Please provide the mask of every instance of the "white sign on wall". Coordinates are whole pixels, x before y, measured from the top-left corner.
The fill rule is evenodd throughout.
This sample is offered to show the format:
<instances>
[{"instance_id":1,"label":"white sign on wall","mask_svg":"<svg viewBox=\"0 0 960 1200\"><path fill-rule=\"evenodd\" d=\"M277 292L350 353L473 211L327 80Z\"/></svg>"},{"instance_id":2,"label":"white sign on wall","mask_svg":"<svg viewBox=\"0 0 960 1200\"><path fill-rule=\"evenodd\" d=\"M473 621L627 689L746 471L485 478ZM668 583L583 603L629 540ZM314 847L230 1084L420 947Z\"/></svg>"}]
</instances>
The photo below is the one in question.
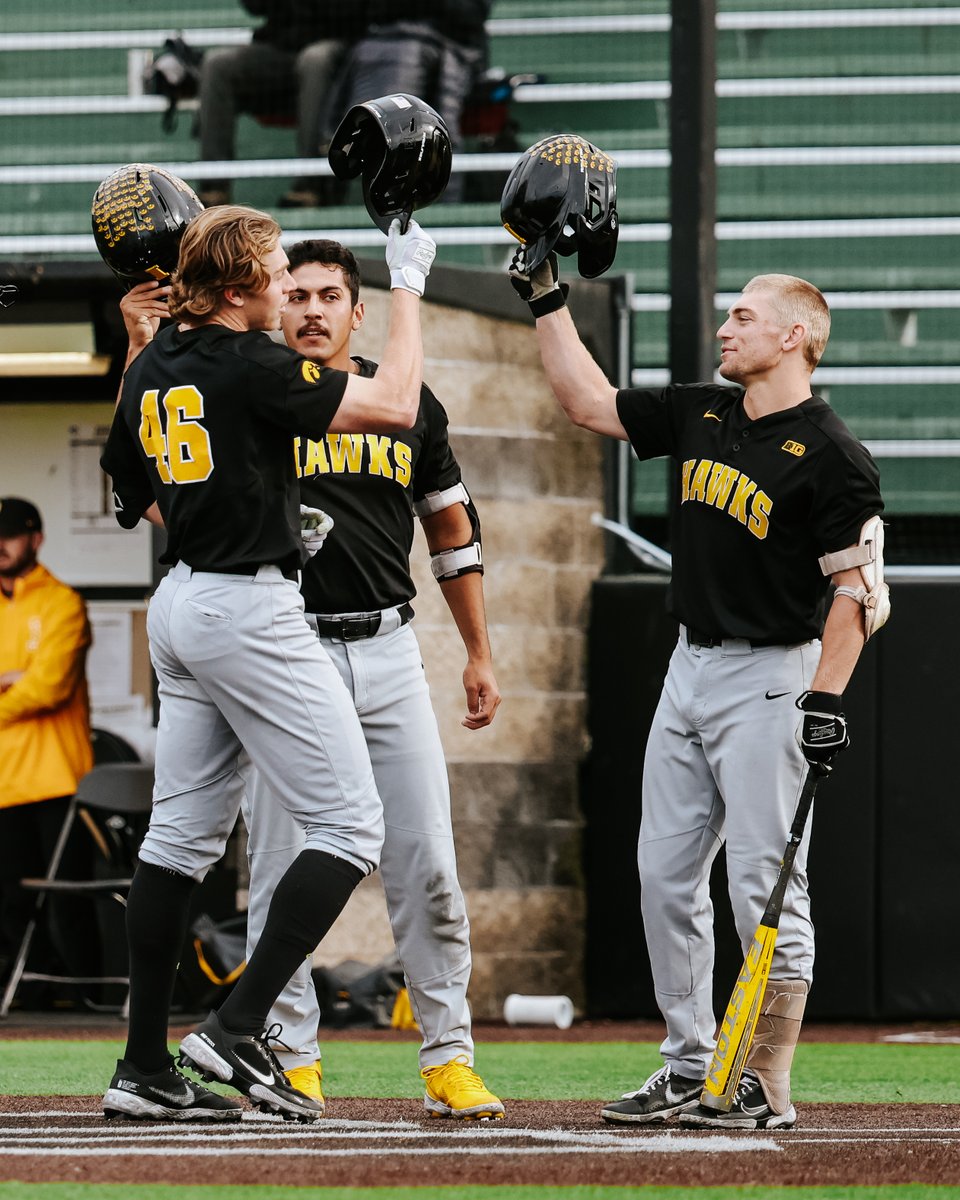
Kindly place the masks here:
<instances>
[{"instance_id":1,"label":"white sign on wall","mask_svg":"<svg viewBox=\"0 0 960 1200\"><path fill-rule=\"evenodd\" d=\"M45 540L40 553L41 561L56 575L74 587L96 587L151 586L153 558L151 528L145 521L132 531L122 530L115 520L109 481L100 468L98 459L113 416L113 403L47 404L0 404L0 495L20 495L36 504L43 518Z\"/></svg>"}]
</instances>

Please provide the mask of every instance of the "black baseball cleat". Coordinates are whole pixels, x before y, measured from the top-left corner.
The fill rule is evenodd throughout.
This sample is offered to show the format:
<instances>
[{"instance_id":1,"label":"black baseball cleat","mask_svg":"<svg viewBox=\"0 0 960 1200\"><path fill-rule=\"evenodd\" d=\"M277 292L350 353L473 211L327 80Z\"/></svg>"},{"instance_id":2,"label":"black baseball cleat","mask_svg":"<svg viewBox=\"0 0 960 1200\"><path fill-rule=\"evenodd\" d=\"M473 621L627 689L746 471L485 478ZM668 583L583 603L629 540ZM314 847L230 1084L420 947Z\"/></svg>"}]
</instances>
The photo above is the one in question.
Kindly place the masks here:
<instances>
[{"instance_id":1,"label":"black baseball cleat","mask_svg":"<svg viewBox=\"0 0 960 1200\"><path fill-rule=\"evenodd\" d=\"M261 1036L232 1033L221 1026L218 1014L214 1011L180 1043L179 1065L194 1069L204 1080L225 1082L245 1093L256 1107L267 1112L275 1112L285 1119L306 1122L318 1121L323 1114L323 1106L291 1086L275 1056L266 1043L270 1031Z\"/></svg>"},{"instance_id":2,"label":"black baseball cleat","mask_svg":"<svg viewBox=\"0 0 960 1200\"><path fill-rule=\"evenodd\" d=\"M698 1104L704 1081L685 1077L675 1072L668 1066L664 1066L648 1078L638 1091L624 1094L621 1100L604 1105L600 1115L605 1121L617 1123L661 1123L674 1114L679 1113Z\"/></svg>"},{"instance_id":3,"label":"black baseball cleat","mask_svg":"<svg viewBox=\"0 0 960 1200\"><path fill-rule=\"evenodd\" d=\"M136 1120L193 1121L240 1121L243 1109L239 1101L212 1092L181 1074L173 1064L156 1073L145 1074L125 1060L121 1059L102 1102L104 1115L109 1119L117 1117Z\"/></svg>"},{"instance_id":4,"label":"black baseball cleat","mask_svg":"<svg viewBox=\"0 0 960 1200\"><path fill-rule=\"evenodd\" d=\"M784 1113L775 1113L769 1106L758 1078L752 1071L744 1071L736 1090L730 1111L717 1111L702 1104L680 1114L680 1123L686 1127L728 1129L788 1129L795 1125L798 1116L792 1103Z\"/></svg>"}]
</instances>

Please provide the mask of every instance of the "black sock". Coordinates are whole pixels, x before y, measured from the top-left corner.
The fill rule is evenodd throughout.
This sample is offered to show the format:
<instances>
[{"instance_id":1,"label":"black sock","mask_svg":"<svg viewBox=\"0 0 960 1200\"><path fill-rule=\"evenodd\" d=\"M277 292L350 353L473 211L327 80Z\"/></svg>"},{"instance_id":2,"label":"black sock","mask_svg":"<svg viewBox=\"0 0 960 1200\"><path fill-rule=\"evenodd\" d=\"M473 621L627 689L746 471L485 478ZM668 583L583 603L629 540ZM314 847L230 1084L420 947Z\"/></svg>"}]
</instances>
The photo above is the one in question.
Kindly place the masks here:
<instances>
[{"instance_id":1,"label":"black sock","mask_svg":"<svg viewBox=\"0 0 960 1200\"><path fill-rule=\"evenodd\" d=\"M125 1059L145 1073L153 1073L167 1067L172 1061L167 1044L169 1014L178 962L187 926L189 903L196 884L193 879L173 871L139 861L127 900L126 921L130 967L130 1009Z\"/></svg>"},{"instance_id":2,"label":"black sock","mask_svg":"<svg viewBox=\"0 0 960 1200\"><path fill-rule=\"evenodd\" d=\"M259 1034L263 1031L269 1010L294 973L318 945L342 910L363 874L356 866L325 852L307 849L300 853L275 888L263 931L253 954L233 990L218 1010L221 1023L233 1033Z\"/></svg>"}]
</instances>

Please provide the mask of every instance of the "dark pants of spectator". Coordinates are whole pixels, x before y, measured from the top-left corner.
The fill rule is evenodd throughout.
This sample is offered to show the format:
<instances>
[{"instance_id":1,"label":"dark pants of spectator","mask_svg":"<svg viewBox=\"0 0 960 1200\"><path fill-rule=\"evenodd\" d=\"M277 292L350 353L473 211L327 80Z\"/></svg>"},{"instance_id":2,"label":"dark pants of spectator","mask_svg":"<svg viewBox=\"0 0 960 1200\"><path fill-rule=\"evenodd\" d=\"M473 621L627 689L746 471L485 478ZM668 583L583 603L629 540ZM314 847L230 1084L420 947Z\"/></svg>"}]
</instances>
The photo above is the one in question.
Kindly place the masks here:
<instances>
[{"instance_id":1,"label":"dark pants of spectator","mask_svg":"<svg viewBox=\"0 0 960 1200\"><path fill-rule=\"evenodd\" d=\"M204 55L201 74L199 124L201 157L206 160L231 160L235 158L235 129L238 116L243 113L267 117L295 114L297 121L297 149L299 157L316 157L328 143L331 131L328 125L330 96L345 49L345 42L330 39L312 43L296 54L257 41L240 47L213 49ZM229 191L229 180L204 182L203 189ZM307 181L300 179L293 187L305 185Z\"/></svg>"},{"instance_id":2,"label":"dark pants of spectator","mask_svg":"<svg viewBox=\"0 0 960 1200\"><path fill-rule=\"evenodd\" d=\"M458 150L462 141L460 129L462 109L482 63L482 52L463 47L428 31L418 35L415 23L406 23L397 27L383 26L377 34L360 40L355 46L349 60L340 112L333 114L333 128L353 105L396 92L402 92L418 96L434 107L443 119L450 135L454 151ZM462 176L452 175L444 199L455 200L460 196Z\"/></svg>"},{"instance_id":3,"label":"dark pants of spectator","mask_svg":"<svg viewBox=\"0 0 960 1200\"><path fill-rule=\"evenodd\" d=\"M0 960L8 960L0 974L5 977L16 956L27 925L36 910L36 894L20 889L19 879L45 876L69 803L69 796L42 801L0 808ZM97 974L100 957L95 904L83 898L47 896L28 960L28 969L53 974ZM93 873L93 843L86 829L77 821L68 840L58 873L62 878L89 879Z\"/></svg>"}]
</instances>

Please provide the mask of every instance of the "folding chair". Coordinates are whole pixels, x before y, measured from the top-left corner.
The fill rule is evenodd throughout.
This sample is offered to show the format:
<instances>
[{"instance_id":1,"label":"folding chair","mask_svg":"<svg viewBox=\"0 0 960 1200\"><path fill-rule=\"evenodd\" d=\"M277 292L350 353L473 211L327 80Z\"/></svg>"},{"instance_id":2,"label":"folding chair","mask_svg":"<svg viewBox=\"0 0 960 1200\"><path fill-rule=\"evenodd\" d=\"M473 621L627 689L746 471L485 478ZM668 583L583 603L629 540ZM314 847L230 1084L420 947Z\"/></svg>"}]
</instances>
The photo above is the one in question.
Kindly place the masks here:
<instances>
[{"instance_id":1,"label":"folding chair","mask_svg":"<svg viewBox=\"0 0 960 1200\"><path fill-rule=\"evenodd\" d=\"M129 984L128 975L72 976L33 972L25 968L47 895L86 897L93 900L104 896L125 908L138 848L146 822L136 831L133 817L150 812L154 775L153 764L113 762L95 766L80 782L68 808L44 878L21 878L20 887L36 894L34 913L25 930L0 1006L0 1018L6 1018L20 984L29 981L71 984ZM97 846L98 855L104 864L105 876L88 880L69 880L57 876L70 833L78 820L88 829ZM101 1006L88 1001L89 1007L102 1011L117 1011L116 1006ZM119 1011L124 1018L128 1012L126 999Z\"/></svg>"}]
</instances>

